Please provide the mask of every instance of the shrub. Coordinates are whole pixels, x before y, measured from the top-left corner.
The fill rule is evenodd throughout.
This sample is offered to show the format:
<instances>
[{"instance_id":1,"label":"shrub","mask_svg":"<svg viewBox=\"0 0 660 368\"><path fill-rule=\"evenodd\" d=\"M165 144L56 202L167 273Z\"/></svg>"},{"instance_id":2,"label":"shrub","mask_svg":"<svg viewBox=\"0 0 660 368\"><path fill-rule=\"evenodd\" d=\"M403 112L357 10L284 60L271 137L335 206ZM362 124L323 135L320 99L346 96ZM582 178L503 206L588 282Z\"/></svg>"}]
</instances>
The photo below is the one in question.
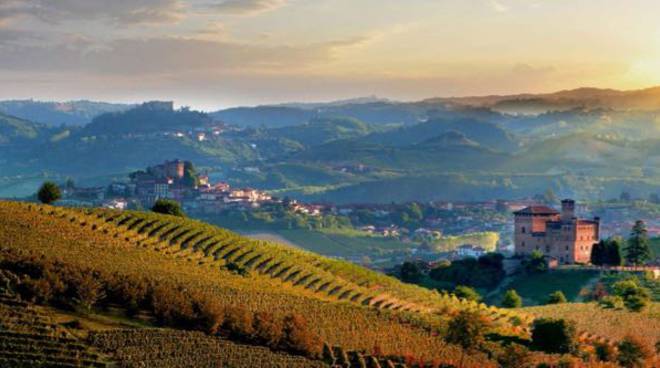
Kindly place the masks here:
<instances>
[{"instance_id":1,"label":"shrub","mask_svg":"<svg viewBox=\"0 0 660 368\"><path fill-rule=\"evenodd\" d=\"M505 347L496 359L502 368L511 368L526 367L530 365L531 359L531 355L528 349L524 346L516 343L512 343Z\"/></svg>"},{"instance_id":2,"label":"shrub","mask_svg":"<svg viewBox=\"0 0 660 368\"><path fill-rule=\"evenodd\" d=\"M615 353L614 350L609 344L605 343L597 343L595 346L595 353L596 357L599 361L608 362L614 361L615 357Z\"/></svg>"},{"instance_id":3,"label":"shrub","mask_svg":"<svg viewBox=\"0 0 660 368\"><path fill-rule=\"evenodd\" d=\"M481 301L481 295L474 289L468 286L460 285L454 289L454 293L457 297L477 302Z\"/></svg>"},{"instance_id":4,"label":"shrub","mask_svg":"<svg viewBox=\"0 0 660 368\"><path fill-rule=\"evenodd\" d=\"M623 300L623 304L630 310L636 312L640 311L650 303L650 291L647 289L639 285L637 279L627 279L615 283L612 287L614 294L622 298Z\"/></svg>"},{"instance_id":5,"label":"shrub","mask_svg":"<svg viewBox=\"0 0 660 368\"><path fill-rule=\"evenodd\" d=\"M518 308L522 307L522 299L515 290L511 289L509 289L504 295L501 303L502 307L507 308Z\"/></svg>"},{"instance_id":6,"label":"shrub","mask_svg":"<svg viewBox=\"0 0 660 368\"><path fill-rule=\"evenodd\" d=\"M621 366L629 368L645 367L645 362L652 354L649 348L637 338L632 336L627 336L617 345L618 351L617 361Z\"/></svg>"},{"instance_id":7,"label":"shrub","mask_svg":"<svg viewBox=\"0 0 660 368\"><path fill-rule=\"evenodd\" d=\"M197 311L197 328L209 334L213 335L218 333L221 326L223 325L225 316L225 310L218 302L213 299L207 298L196 301L195 308Z\"/></svg>"},{"instance_id":8,"label":"shrub","mask_svg":"<svg viewBox=\"0 0 660 368\"><path fill-rule=\"evenodd\" d=\"M548 297L546 304L560 304L568 302L563 292L558 290L550 294Z\"/></svg>"},{"instance_id":9,"label":"shrub","mask_svg":"<svg viewBox=\"0 0 660 368\"><path fill-rule=\"evenodd\" d=\"M471 352L482 349L486 341L485 334L487 327L486 321L481 315L475 312L464 310L450 321L445 339L449 343L457 345L462 348L461 355L461 365L464 358L465 352Z\"/></svg>"},{"instance_id":10,"label":"shrub","mask_svg":"<svg viewBox=\"0 0 660 368\"><path fill-rule=\"evenodd\" d=\"M257 312L254 316L254 335L257 342L271 347L275 347L279 345L283 337L283 325L282 320L267 312Z\"/></svg>"},{"instance_id":11,"label":"shrub","mask_svg":"<svg viewBox=\"0 0 660 368\"><path fill-rule=\"evenodd\" d=\"M535 320L532 327L532 339L531 346L535 349L550 353L556 353L560 354L573 353L576 351L578 343L577 344L576 328L574 323L561 319L541 318Z\"/></svg>"},{"instance_id":12,"label":"shrub","mask_svg":"<svg viewBox=\"0 0 660 368\"><path fill-rule=\"evenodd\" d=\"M601 307L611 309L623 309L624 307L624 301L621 297L617 296L613 296L609 295L611 296L606 296L602 298L598 301L598 303Z\"/></svg>"},{"instance_id":13,"label":"shrub","mask_svg":"<svg viewBox=\"0 0 660 368\"><path fill-rule=\"evenodd\" d=\"M241 340L246 340L251 338L254 332L253 323L253 314L249 311L245 309L236 307L230 307L225 310L225 320L223 326L233 338Z\"/></svg>"},{"instance_id":14,"label":"shrub","mask_svg":"<svg viewBox=\"0 0 660 368\"><path fill-rule=\"evenodd\" d=\"M174 200L164 199L158 199L153 206L151 210L154 212L164 214L176 216L181 217L185 217L185 214L181 208L180 204Z\"/></svg>"},{"instance_id":15,"label":"shrub","mask_svg":"<svg viewBox=\"0 0 660 368\"><path fill-rule=\"evenodd\" d=\"M284 334L283 345L287 350L306 355L310 357L315 357L319 355L321 348L321 344L319 338L311 330L308 326L305 318L298 314L293 314L286 317L284 321Z\"/></svg>"},{"instance_id":16,"label":"shrub","mask_svg":"<svg viewBox=\"0 0 660 368\"><path fill-rule=\"evenodd\" d=\"M74 296L73 301L83 310L88 312L92 310L93 306L102 299L105 298L105 294L104 287L101 281L96 279L90 272L75 273L74 279L70 281L74 291Z\"/></svg>"},{"instance_id":17,"label":"shrub","mask_svg":"<svg viewBox=\"0 0 660 368\"><path fill-rule=\"evenodd\" d=\"M151 308L158 322L162 325L177 327L189 328L194 320L194 309L190 298L183 291L174 289L170 286L157 286L152 290L151 297Z\"/></svg>"}]
</instances>

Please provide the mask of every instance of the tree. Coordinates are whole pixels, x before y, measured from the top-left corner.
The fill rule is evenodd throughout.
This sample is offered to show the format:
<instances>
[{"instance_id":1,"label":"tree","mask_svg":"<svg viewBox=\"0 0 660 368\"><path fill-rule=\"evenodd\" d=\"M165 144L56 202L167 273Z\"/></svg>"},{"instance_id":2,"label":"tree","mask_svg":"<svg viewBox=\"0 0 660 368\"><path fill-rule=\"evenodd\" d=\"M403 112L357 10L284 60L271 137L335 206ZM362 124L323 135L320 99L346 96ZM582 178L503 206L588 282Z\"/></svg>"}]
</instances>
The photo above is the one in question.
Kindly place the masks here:
<instances>
[{"instance_id":1,"label":"tree","mask_svg":"<svg viewBox=\"0 0 660 368\"><path fill-rule=\"evenodd\" d=\"M617 345L618 349L618 353L617 360L620 365L627 368L645 367L645 362L652 354L649 348L642 342L638 339L632 336L627 336Z\"/></svg>"},{"instance_id":2,"label":"tree","mask_svg":"<svg viewBox=\"0 0 660 368\"><path fill-rule=\"evenodd\" d=\"M539 250L534 250L526 261L525 264L525 268L528 273L540 273L548 271L548 265L542 252L538 251Z\"/></svg>"},{"instance_id":3,"label":"tree","mask_svg":"<svg viewBox=\"0 0 660 368\"><path fill-rule=\"evenodd\" d=\"M535 349L549 353L564 354L572 353L576 351L578 346L576 328L574 322L570 322L563 319L542 318L534 320L532 328L532 341L531 346Z\"/></svg>"},{"instance_id":4,"label":"tree","mask_svg":"<svg viewBox=\"0 0 660 368\"><path fill-rule=\"evenodd\" d=\"M184 185L191 187L196 187L199 183L199 176L192 162L188 161L184 161L184 175L182 179Z\"/></svg>"},{"instance_id":5,"label":"tree","mask_svg":"<svg viewBox=\"0 0 660 368\"><path fill-rule=\"evenodd\" d=\"M486 322L482 316L475 312L465 310L460 312L457 316L450 321L445 339L449 343L457 345L462 348L461 361L458 367L462 367L464 356L466 352L472 352L481 348L485 342L485 332L488 326Z\"/></svg>"},{"instance_id":6,"label":"tree","mask_svg":"<svg viewBox=\"0 0 660 368\"><path fill-rule=\"evenodd\" d=\"M468 287L470 286L459 285L454 289L454 293L457 297L465 299L472 301L479 302L481 301L481 296L474 288Z\"/></svg>"},{"instance_id":7,"label":"tree","mask_svg":"<svg viewBox=\"0 0 660 368\"><path fill-rule=\"evenodd\" d=\"M613 266L621 266L623 263L622 250L623 246L622 245L623 241L620 237L616 237L608 240L606 250L606 264Z\"/></svg>"},{"instance_id":8,"label":"tree","mask_svg":"<svg viewBox=\"0 0 660 368\"><path fill-rule=\"evenodd\" d=\"M164 214L176 216L181 217L185 217L185 214L181 208L181 207L177 201L166 199L158 199L153 206L151 210L154 212Z\"/></svg>"},{"instance_id":9,"label":"tree","mask_svg":"<svg viewBox=\"0 0 660 368\"><path fill-rule=\"evenodd\" d=\"M600 266L605 264L605 258L607 249L606 240L600 240L599 242L594 244L592 247L590 258L590 262L594 265Z\"/></svg>"},{"instance_id":10,"label":"tree","mask_svg":"<svg viewBox=\"0 0 660 368\"><path fill-rule=\"evenodd\" d=\"M50 204L60 199L61 199L61 192L59 187L53 182L48 181L43 183L39 190L37 194L39 201L45 204Z\"/></svg>"},{"instance_id":11,"label":"tree","mask_svg":"<svg viewBox=\"0 0 660 368\"><path fill-rule=\"evenodd\" d=\"M628 245L626 249L626 261L631 264L636 265L641 265L651 258L650 244L645 223L641 220L637 220L633 227L628 241Z\"/></svg>"},{"instance_id":12,"label":"tree","mask_svg":"<svg viewBox=\"0 0 660 368\"><path fill-rule=\"evenodd\" d=\"M517 292L513 289L508 289L504 295L501 303L502 307L507 308L518 308L522 307L522 299Z\"/></svg>"},{"instance_id":13,"label":"tree","mask_svg":"<svg viewBox=\"0 0 660 368\"><path fill-rule=\"evenodd\" d=\"M404 262L401 268L400 274L401 276L401 280L408 283L416 283L421 280L422 274L417 264L413 262Z\"/></svg>"},{"instance_id":14,"label":"tree","mask_svg":"<svg viewBox=\"0 0 660 368\"><path fill-rule=\"evenodd\" d=\"M566 297L562 291L559 290L552 293L548 296L548 299L546 304L559 304L566 303L567 301Z\"/></svg>"}]
</instances>

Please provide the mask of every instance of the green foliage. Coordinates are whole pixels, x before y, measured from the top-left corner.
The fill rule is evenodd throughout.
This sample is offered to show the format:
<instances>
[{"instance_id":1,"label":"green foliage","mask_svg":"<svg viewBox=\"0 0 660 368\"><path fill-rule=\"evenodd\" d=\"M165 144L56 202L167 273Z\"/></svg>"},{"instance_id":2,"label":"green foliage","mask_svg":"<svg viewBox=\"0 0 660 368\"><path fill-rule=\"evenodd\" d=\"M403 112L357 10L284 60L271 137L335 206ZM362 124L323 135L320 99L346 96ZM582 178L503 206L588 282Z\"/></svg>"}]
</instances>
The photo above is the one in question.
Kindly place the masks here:
<instances>
[{"instance_id":1,"label":"green foliage","mask_svg":"<svg viewBox=\"0 0 660 368\"><path fill-rule=\"evenodd\" d=\"M559 290L554 292L549 295L546 304L557 304L566 303L567 301L566 297L562 291Z\"/></svg>"},{"instance_id":2,"label":"green foliage","mask_svg":"<svg viewBox=\"0 0 660 368\"><path fill-rule=\"evenodd\" d=\"M462 311L450 321L445 339L449 343L457 345L468 351L475 351L480 349L485 342L485 333L488 326L481 315L477 313L469 311Z\"/></svg>"},{"instance_id":3,"label":"green foliage","mask_svg":"<svg viewBox=\"0 0 660 368\"><path fill-rule=\"evenodd\" d=\"M522 299L514 289L511 289L507 290L503 297L501 302L501 306L505 308L518 308L522 307Z\"/></svg>"},{"instance_id":4,"label":"green foliage","mask_svg":"<svg viewBox=\"0 0 660 368\"><path fill-rule=\"evenodd\" d=\"M635 279L628 279L617 282L612 285L613 293L622 299L626 307L631 311L638 312L645 308L651 302L651 294L649 290L639 285L639 281Z\"/></svg>"},{"instance_id":5,"label":"green foliage","mask_svg":"<svg viewBox=\"0 0 660 368\"><path fill-rule=\"evenodd\" d=\"M651 350L643 343L633 336L627 336L617 345L618 351L617 361L622 367L631 368L641 368L646 366L645 361L652 356Z\"/></svg>"},{"instance_id":6,"label":"green foliage","mask_svg":"<svg viewBox=\"0 0 660 368\"><path fill-rule=\"evenodd\" d=\"M629 264L638 265L643 264L650 259L651 255L650 244L645 223L639 219L633 227L628 241L628 245L625 250L626 252L626 260Z\"/></svg>"},{"instance_id":7,"label":"green foliage","mask_svg":"<svg viewBox=\"0 0 660 368\"><path fill-rule=\"evenodd\" d=\"M623 309L625 305L622 297L614 295L607 295L598 300L598 303L601 307L609 309Z\"/></svg>"},{"instance_id":8,"label":"green foliage","mask_svg":"<svg viewBox=\"0 0 660 368\"><path fill-rule=\"evenodd\" d=\"M48 181L43 183L37 193L37 196L40 202L46 204L50 204L60 199L61 199L61 193L60 189L56 183Z\"/></svg>"},{"instance_id":9,"label":"green foliage","mask_svg":"<svg viewBox=\"0 0 660 368\"><path fill-rule=\"evenodd\" d=\"M185 217L185 214L182 209L180 205L177 201L166 199L158 199L153 206L151 210L157 213L175 216L181 217Z\"/></svg>"},{"instance_id":10,"label":"green foliage","mask_svg":"<svg viewBox=\"0 0 660 368\"><path fill-rule=\"evenodd\" d=\"M536 273L542 273L548 271L548 265L546 260L542 252L535 250L531 254L528 258L524 260L523 264L526 271L531 274Z\"/></svg>"},{"instance_id":11,"label":"green foliage","mask_svg":"<svg viewBox=\"0 0 660 368\"><path fill-rule=\"evenodd\" d=\"M402 281L410 283L417 283L421 280L422 276L423 276L419 267L416 263L412 262L404 262L401 267L400 276Z\"/></svg>"},{"instance_id":12,"label":"green foliage","mask_svg":"<svg viewBox=\"0 0 660 368\"><path fill-rule=\"evenodd\" d=\"M468 286L462 285L460 285L455 288L453 292L457 297L468 300L476 302L480 302L482 298L481 296L475 289Z\"/></svg>"},{"instance_id":13,"label":"green foliage","mask_svg":"<svg viewBox=\"0 0 660 368\"><path fill-rule=\"evenodd\" d=\"M614 349L607 343L595 343L595 352L596 358L600 361L605 362L609 362L614 361L616 357Z\"/></svg>"},{"instance_id":14,"label":"green foliage","mask_svg":"<svg viewBox=\"0 0 660 368\"><path fill-rule=\"evenodd\" d=\"M597 265L619 266L623 263L622 254L622 240L619 238L611 238L609 239L600 241L593 246L590 260L592 264Z\"/></svg>"},{"instance_id":15,"label":"green foliage","mask_svg":"<svg viewBox=\"0 0 660 368\"><path fill-rule=\"evenodd\" d=\"M564 354L573 353L577 350L578 344L576 329L575 324L566 320L562 319L541 318L535 320L532 327L532 339L531 346L535 349L550 353Z\"/></svg>"},{"instance_id":16,"label":"green foliage","mask_svg":"<svg viewBox=\"0 0 660 368\"><path fill-rule=\"evenodd\" d=\"M473 287L480 287L491 288L496 286L505 277L505 272L503 269L503 256L498 253L490 253L483 256L478 259L470 258L454 261L450 265L443 264L439 265L430 271L429 276L434 280L449 283L453 285L465 285Z\"/></svg>"}]
</instances>

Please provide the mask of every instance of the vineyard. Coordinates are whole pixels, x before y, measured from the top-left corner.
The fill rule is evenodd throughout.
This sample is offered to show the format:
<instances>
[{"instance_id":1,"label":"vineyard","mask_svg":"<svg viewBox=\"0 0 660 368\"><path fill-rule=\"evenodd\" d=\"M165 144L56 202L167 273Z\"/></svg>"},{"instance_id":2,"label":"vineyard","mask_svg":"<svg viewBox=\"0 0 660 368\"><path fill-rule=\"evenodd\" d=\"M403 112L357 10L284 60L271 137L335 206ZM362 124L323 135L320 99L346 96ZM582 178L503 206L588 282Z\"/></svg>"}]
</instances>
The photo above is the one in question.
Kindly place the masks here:
<instances>
[{"instance_id":1,"label":"vineyard","mask_svg":"<svg viewBox=\"0 0 660 368\"><path fill-rule=\"evenodd\" d=\"M197 332L162 329L148 329L126 330L121 329L117 330L90 333L87 340L89 344L116 358L120 367L158 367L163 368L186 367L256 367L279 368L322 368L328 366L322 362L280 353L275 353L266 348L238 344Z\"/></svg>"},{"instance_id":2,"label":"vineyard","mask_svg":"<svg viewBox=\"0 0 660 368\"><path fill-rule=\"evenodd\" d=\"M654 344L658 337L657 304L643 314L615 311L603 311L594 305L570 304L513 310L491 307L411 285L355 265L279 244L247 239L236 234L198 221L143 212L64 208L12 202L0 202L0 261L14 271L40 273L49 277L52 285L73 281L85 283L106 282L86 309L98 302L99 307L121 309L121 305L103 303L103 297L116 304L116 289L123 289L121 279L132 285L149 285L134 304L142 310L135 311L147 325L173 327L188 314L197 316L185 323L196 325L217 314L222 315L221 338L203 333L208 327L193 327L198 331L150 328L134 330L91 331L81 346L93 353L81 353L79 359L101 367L110 355L121 366L310 366L325 366L319 355L290 354L287 340L277 337L278 342L265 344L255 337L264 330L255 332L257 317L266 314L280 324L290 316L305 316L304 329L330 349L329 364L361 367L363 362L376 366L461 365L465 367L484 367L497 366L482 352L464 353L459 347L444 342L448 322L462 311L477 312L487 322L489 334L499 339L529 340L531 323L535 317L556 317L577 320L582 342L588 344L604 342L612 345L630 332L644 335L647 343ZM561 357L533 353L536 362L554 362ZM24 284L31 290L44 289L39 279ZM280 335L287 333L287 327L279 327L273 331ZM239 359L250 356L249 365L241 365ZM166 306L173 303L184 308L179 311ZM53 278L52 273L63 273L64 279ZM74 346L73 341L63 340L67 346ZM186 304L185 298L193 298L195 302ZM65 285L57 288L64 290L72 288ZM215 314L216 304L222 311ZM42 328L43 323L30 324ZM158 300L166 301L159 308Z\"/></svg>"},{"instance_id":3,"label":"vineyard","mask_svg":"<svg viewBox=\"0 0 660 368\"><path fill-rule=\"evenodd\" d=\"M371 351L375 348L384 355L409 356L428 361L455 362L462 355L459 348L445 343L441 337L447 318L459 310L468 308L480 310L511 333L519 328L508 322L516 313L489 308L402 284L397 281L354 266L283 246L248 240L237 235L200 222L144 213L103 211L99 210L87 211L0 201L0 244L7 249L58 260L72 266L139 279L149 277L159 284L185 288L214 298L229 307L239 306L254 312L266 311L279 314L298 313L308 318L310 326L321 339L332 346L341 346L348 351ZM483 356L468 358L466 366L484 366Z\"/></svg>"},{"instance_id":4,"label":"vineyard","mask_svg":"<svg viewBox=\"0 0 660 368\"><path fill-rule=\"evenodd\" d=\"M40 308L27 303L15 300L3 294L0 298L0 367L76 367L80 366L101 368L113 366L110 358L78 340L52 321L49 315Z\"/></svg>"},{"instance_id":5,"label":"vineyard","mask_svg":"<svg viewBox=\"0 0 660 368\"><path fill-rule=\"evenodd\" d=\"M605 309L594 303L572 303L523 308L525 312L539 316L569 319L575 321L580 330L585 331L582 336L584 340L597 339L604 339L610 343L620 340L627 335L633 335L639 337L650 346L654 346L660 339L660 304L656 303L651 304L648 310L638 313L633 313L623 310Z\"/></svg>"}]
</instances>

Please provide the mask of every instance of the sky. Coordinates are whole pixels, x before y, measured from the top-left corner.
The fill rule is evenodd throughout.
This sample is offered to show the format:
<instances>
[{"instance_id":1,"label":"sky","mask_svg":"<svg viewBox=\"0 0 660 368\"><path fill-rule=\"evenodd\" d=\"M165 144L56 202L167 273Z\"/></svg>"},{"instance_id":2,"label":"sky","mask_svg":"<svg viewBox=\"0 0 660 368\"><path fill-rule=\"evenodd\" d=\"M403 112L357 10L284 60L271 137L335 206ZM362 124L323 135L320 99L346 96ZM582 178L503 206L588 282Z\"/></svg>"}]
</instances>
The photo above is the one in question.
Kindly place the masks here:
<instances>
[{"instance_id":1,"label":"sky","mask_svg":"<svg viewBox=\"0 0 660 368\"><path fill-rule=\"evenodd\" d=\"M431 97L546 92L585 86L624 89L638 89L660 84L660 28L657 21L660 2L653 0L233 0L0 0L0 100L29 98L62 101L80 99L127 102L161 99L208 111L231 106L291 102L325 101L374 95L399 100L418 100Z\"/></svg>"}]
</instances>

